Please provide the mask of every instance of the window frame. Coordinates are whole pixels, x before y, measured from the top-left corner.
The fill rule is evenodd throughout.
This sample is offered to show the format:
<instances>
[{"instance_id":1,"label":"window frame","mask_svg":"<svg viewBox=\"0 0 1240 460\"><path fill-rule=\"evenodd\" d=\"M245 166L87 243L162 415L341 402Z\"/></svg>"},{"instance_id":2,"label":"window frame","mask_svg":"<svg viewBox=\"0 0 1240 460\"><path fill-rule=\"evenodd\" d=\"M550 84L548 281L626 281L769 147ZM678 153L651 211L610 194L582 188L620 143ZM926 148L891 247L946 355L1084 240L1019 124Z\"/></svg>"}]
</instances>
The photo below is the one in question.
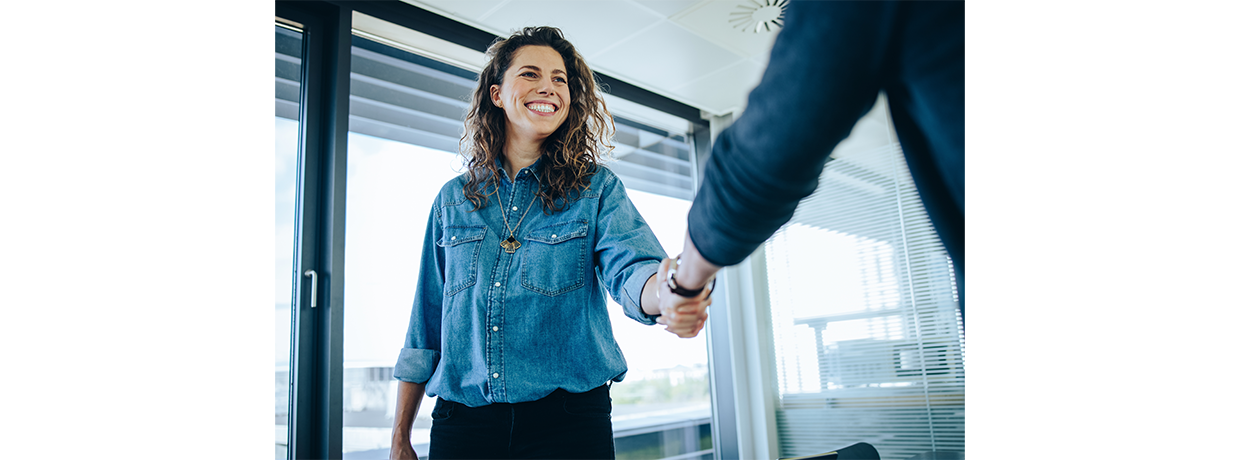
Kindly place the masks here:
<instances>
[{"instance_id":1,"label":"window frame","mask_svg":"<svg viewBox=\"0 0 1240 460\"><path fill-rule=\"evenodd\" d=\"M310 285L308 277L295 276L293 305L288 452L290 459L342 458L343 441L343 315L345 202L353 11L357 12L481 52L500 37L404 2L382 1L276 0L276 19L303 25L303 50L298 169L299 179L294 262L297 275L314 268L318 273L317 307L309 307ZM696 191L712 136L711 124L699 109L652 92L597 71L596 78L611 95L688 120L695 146L691 153L693 187ZM715 459L736 457L736 437L719 436L746 430L736 425L736 417L719 417L719 413L733 414L731 387L712 380L712 435ZM708 338L708 366L712 375L717 372L711 361L728 357L729 350L713 350L728 340L727 336Z\"/></svg>"},{"instance_id":2,"label":"window frame","mask_svg":"<svg viewBox=\"0 0 1240 460\"><path fill-rule=\"evenodd\" d=\"M294 288L290 369L290 392L288 454L291 459L340 458L341 452L343 358L342 335L344 268L343 251L344 205L349 71L349 42L340 38L350 36L350 9L328 2L298 2L276 1L276 17L303 25L302 77L299 123L298 184L294 237ZM302 274L315 269L317 284Z\"/></svg>"}]
</instances>

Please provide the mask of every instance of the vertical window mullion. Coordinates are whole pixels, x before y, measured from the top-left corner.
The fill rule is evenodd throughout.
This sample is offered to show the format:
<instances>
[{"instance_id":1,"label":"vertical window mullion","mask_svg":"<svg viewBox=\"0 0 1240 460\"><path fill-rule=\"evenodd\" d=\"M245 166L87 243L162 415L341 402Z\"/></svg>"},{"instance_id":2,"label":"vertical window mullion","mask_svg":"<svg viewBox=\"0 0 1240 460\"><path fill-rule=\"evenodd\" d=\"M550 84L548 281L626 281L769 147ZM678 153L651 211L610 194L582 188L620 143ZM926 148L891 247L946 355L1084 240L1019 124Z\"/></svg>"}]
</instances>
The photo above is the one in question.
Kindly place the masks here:
<instances>
[{"instance_id":1,"label":"vertical window mullion","mask_svg":"<svg viewBox=\"0 0 1240 460\"><path fill-rule=\"evenodd\" d=\"M303 274L312 269L316 277L296 276L293 315L290 410L289 417L289 457L293 459L341 458L342 396L342 308L344 274L343 247L344 192L349 80L350 9L326 2L288 2L276 1L276 15L304 25L300 145L298 173L299 189L295 243L295 273ZM313 307L310 303L312 294L316 301Z\"/></svg>"}]
</instances>

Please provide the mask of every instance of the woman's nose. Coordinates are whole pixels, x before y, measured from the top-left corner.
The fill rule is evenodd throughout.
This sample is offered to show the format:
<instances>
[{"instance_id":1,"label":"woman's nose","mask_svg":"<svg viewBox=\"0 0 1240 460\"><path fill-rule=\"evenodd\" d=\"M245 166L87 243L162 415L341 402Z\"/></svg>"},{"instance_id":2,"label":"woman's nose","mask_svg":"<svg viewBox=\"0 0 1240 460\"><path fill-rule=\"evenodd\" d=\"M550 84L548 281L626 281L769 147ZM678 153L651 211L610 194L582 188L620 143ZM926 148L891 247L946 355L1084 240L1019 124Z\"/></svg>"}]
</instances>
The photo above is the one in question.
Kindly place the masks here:
<instances>
[{"instance_id":1,"label":"woman's nose","mask_svg":"<svg viewBox=\"0 0 1240 460\"><path fill-rule=\"evenodd\" d=\"M553 85L551 80L549 78L540 80L540 83L538 91L541 94L552 94L553 90Z\"/></svg>"}]
</instances>

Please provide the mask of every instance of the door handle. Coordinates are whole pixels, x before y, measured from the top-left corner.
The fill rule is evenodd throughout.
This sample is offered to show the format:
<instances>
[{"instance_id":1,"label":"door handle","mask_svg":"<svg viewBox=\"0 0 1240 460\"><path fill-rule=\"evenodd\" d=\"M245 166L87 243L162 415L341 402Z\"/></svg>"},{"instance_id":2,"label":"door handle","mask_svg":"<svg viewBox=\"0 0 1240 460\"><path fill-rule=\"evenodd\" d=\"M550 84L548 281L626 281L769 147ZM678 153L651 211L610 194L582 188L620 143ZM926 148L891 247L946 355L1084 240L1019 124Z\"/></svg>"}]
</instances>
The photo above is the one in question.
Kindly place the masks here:
<instances>
[{"instance_id":1,"label":"door handle","mask_svg":"<svg viewBox=\"0 0 1240 460\"><path fill-rule=\"evenodd\" d=\"M317 273L312 269L304 271L304 276L311 277L311 297L310 304L311 308L315 308L317 305Z\"/></svg>"}]
</instances>

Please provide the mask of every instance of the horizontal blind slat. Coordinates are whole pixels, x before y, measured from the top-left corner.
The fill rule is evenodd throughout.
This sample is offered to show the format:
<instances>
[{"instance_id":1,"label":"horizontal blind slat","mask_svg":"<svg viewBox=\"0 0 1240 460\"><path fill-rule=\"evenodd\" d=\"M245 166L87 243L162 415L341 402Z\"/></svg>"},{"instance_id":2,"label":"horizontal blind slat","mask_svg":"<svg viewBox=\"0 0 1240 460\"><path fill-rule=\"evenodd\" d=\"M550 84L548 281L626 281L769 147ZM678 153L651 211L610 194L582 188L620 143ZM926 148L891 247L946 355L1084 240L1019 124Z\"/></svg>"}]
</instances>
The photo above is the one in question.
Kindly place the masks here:
<instances>
[{"instance_id":1,"label":"horizontal blind slat","mask_svg":"<svg viewBox=\"0 0 1240 460\"><path fill-rule=\"evenodd\" d=\"M852 150L825 165L818 188L800 203L791 220L766 242L767 274L780 401L776 411L781 457L819 453L864 441L876 446L884 458L905 458L931 450L964 450L964 344L961 338L951 263L921 203L898 143L858 141L851 145L870 146ZM885 111L876 109L865 117L880 117Z\"/></svg>"}]
</instances>

